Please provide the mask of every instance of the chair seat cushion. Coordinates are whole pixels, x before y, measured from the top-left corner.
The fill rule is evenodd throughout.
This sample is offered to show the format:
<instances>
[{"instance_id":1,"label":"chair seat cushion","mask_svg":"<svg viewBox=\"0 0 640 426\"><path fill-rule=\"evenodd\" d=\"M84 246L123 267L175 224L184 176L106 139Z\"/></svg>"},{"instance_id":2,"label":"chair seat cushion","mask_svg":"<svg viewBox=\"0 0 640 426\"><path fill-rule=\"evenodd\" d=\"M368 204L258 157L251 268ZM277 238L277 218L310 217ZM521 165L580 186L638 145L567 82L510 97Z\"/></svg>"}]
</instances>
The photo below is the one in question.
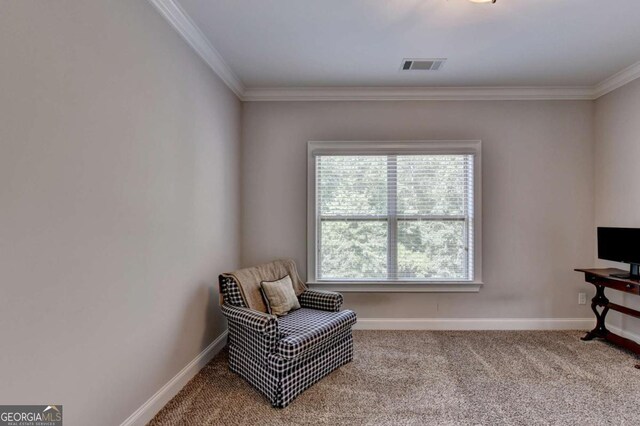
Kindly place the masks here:
<instances>
[{"instance_id":1,"label":"chair seat cushion","mask_svg":"<svg viewBox=\"0 0 640 426\"><path fill-rule=\"evenodd\" d=\"M305 308L301 308L286 315L278 318L278 327L283 336L276 347L276 354L285 359L293 359L311 350L345 331L356 323L356 315L353 311L347 310L336 312L331 312Z\"/></svg>"}]
</instances>

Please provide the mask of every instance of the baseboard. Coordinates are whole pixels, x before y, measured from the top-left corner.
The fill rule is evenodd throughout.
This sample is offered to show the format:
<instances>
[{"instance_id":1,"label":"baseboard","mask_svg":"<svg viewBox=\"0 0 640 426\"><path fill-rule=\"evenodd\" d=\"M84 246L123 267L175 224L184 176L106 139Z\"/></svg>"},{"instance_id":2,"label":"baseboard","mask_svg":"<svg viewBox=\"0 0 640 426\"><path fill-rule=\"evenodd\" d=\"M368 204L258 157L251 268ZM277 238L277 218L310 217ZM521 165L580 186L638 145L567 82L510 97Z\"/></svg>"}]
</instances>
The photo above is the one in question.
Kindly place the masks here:
<instances>
[{"instance_id":1,"label":"baseboard","mask_svg":"<svg viewBox=\"0 0 640 426\"><path fill-rule=\"evenodd\" d=\"M362 330L557 330L582 329L587 330L593 328L596 321L592 318L359 318L354 328Z\"/></svg>"},{"instance_id":2,"label":"baseboard","mask_svg":"<svg viewBox=\"0 0 640 426\"><path fill-rule=\"evenodd\" d=\"M194 359L160 389L148 400L120 425L122 426L139 426L146 425L199 371L226 345L227 337L227 332L226 330L210 344Z\"/></svg>"}]
</instances>

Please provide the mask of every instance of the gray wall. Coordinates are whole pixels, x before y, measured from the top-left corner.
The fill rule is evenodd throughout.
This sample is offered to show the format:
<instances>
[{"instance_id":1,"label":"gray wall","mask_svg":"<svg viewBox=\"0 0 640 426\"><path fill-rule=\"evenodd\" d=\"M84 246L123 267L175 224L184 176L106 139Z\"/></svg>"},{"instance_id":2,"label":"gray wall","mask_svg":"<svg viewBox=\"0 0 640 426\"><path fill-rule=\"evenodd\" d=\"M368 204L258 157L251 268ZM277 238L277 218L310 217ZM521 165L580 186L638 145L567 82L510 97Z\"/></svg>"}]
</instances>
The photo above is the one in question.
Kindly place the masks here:
<instances>
[{"instance_id":1,"label":"gray wall","mask_svg":"<svg viewBox=\"0 0 640 426\"><path fill-rule=\"evenodd\" d=\"M0 10L0 382L1 404L65 404L65 424L118 425L177 373L225 329L212 286L219 272L236 267L239 260L239 179L241 103L147 1L3 1Z\"/></svg>"},{"instance_id":2,"label":"gray wall","mask_svg":"<svg viewBox=\"0 0 640 426\"><path fill-rule=\"evenodd\" d=\"M640 78L596 100L595 117L595 226L640 227L640 178L638 173L640 158ZM619 314L612 311L607 318L611 320L611 324L636 334L636 341L640 332L640 320ZM640 310L640 298L632 295L624 295L614 291L609 291L606 296L613 301ZM600 265L628 269L629 265L609 262L597 261Z\"/></svg>"},{"instance_id":3,"label":"gray wall","mask_svg":"<svg viewBox=\"0 0 640 426\"><path fill-rule=\"evenodd\" d=\"M586 101L478 102L256 102L245 104L243 117L242 264L249 265L283 256L294 257L304 276L306 260L306 144L308 140L380 140L483 139L483 260L484 288L476 294L422 294L346 293L346 306L355 309L362 318L589 318L589 308L577 304L577 292L590 290L573 268L592 265L593 259L593 103Z\"/></svg>"},{"instance_id":4,"label":"gray wall","mask_svg":"<svg viewBox=\"0 0 640 426\"><path fill-rule=\"evenodd\" d=\"M594 263L594 225L640 226L640 196L633 189L640 134L640 79L594 102L317 102L247 103L245 108L147 2L58 2L3 1L0 18L0 338L1 403L64 403L67 423L119 424L225 330L213 286L218 272L283 256L295 258L305 276L306 240L306 141L315 140L483 139L483 225L484 287L478 294L346 294L346 304L365 318L589 318L589 308L577 305L577 292L591 290L571 268ZM611 316L616 324L638 332L640 321ZM631 296L625 303L639 305Z\"/></svg>"}]
</instances>

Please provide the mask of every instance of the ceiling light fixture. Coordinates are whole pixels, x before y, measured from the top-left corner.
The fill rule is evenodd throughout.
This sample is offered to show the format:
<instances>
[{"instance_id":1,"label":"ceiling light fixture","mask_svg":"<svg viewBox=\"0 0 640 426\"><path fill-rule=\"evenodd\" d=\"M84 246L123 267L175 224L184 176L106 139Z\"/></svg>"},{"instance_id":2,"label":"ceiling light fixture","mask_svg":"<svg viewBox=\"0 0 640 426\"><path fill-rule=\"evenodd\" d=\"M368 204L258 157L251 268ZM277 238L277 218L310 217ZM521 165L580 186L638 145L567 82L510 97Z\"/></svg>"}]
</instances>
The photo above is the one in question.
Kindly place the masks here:
<instances>
[{"instance_id":1,"label":"ceiling light fixture","mask_svg":"<svg viewBox=\"0 0 640 426\"><path fill-rule=\"evenodd\" d=\"M468 0L474 3L492 3L492 4L496 3L497 0Z\"/></svg>"}]
</instances>

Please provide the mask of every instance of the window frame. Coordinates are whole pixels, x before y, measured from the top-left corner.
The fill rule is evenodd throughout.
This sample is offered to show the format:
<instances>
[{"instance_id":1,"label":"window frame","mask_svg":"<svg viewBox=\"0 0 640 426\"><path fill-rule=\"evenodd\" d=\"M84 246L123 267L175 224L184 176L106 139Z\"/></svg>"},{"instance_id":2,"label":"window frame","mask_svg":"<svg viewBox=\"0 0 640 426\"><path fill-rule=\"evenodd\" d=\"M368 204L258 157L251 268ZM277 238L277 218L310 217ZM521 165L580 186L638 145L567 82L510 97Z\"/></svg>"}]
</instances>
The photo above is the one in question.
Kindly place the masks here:
<instances>
[{"instance_id":1,"label":"window frame","mask_svg":"<svg viewBox=\"0 0 640 426\"><path fill-rule=\"evenodd\" d=\"M360 292L477 292L483 284L482 277L482 219L481 140L426 140L422 141L308 141L307 161L307 282L314 288L339 291ZM473 167L474 184L473 191L473 216L472 220L473 238L473 275L470 280L424 281L410 280L339 280L317 279L317 234L319 217L316 204L316 166L315 155L393 155L466 154L474 156ZM398 216L389 217L385 215L387 221L397 220ZM390 248L389 252L392 256L395 250Z\"/></svg>"}]
</instances>

